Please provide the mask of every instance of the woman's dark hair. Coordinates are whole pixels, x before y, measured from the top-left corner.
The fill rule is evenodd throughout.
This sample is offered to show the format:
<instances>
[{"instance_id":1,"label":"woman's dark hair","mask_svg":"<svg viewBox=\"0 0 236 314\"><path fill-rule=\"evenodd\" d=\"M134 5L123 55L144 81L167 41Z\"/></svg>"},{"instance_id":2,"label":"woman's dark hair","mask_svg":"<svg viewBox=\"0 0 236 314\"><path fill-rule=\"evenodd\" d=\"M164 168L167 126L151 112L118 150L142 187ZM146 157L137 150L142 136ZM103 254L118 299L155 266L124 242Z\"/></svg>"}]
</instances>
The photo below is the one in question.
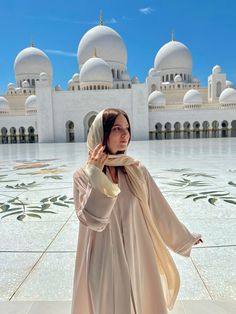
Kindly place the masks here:
<instances>
[{"instance_id":1,"label":"woman's dark hair","mask_svg":"<svg viewBox=\"0 0 236 314\"><path fill-rule=\"evenodd\" d=\"M131 135L130 122L128 116L126 112L120 109L114 108L108 108L104 110L103 115L103 145L105 145L105 151L106 153L110 153L109 148L108 150L107 142L112 128L114 124L117 117L122 114L126 119L128 123L129 126L128 129L130 136L129 140L130 142ZM119 153L123 153L121 152L116 152Z\"/></svg>"}]
</instances>

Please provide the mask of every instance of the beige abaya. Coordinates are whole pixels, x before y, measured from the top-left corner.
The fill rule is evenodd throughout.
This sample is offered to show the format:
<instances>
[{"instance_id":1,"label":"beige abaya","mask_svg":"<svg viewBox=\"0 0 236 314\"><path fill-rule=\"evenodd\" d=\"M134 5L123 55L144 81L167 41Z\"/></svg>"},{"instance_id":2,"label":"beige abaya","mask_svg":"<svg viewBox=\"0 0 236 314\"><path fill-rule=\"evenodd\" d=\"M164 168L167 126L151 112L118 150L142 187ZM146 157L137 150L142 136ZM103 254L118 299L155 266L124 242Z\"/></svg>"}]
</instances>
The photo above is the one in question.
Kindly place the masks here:
<instances>
[{"instance_id":1,"label":"beige abaya","mask_svg":"<svg viewBox=\"0 0 236 314\"><path fill-rule=\"evenodd\" d=\"M74 196L76 213L80 224L74 279L72 306L72 314L168 314L160 273L156 261L156 256L150 236L140 207L140 203L131 191L127 182L126 176L119 168L118 175L118 185L113 184L109 173L105 174L94 166L84 166L74 173ZM143 173L148 187L148 199L151 215L165 245L173 251L186 257L190 256L192 245L200 239L201 235L189 232L187 228L179 221L145 167L140 164L140 168Z\"/></svg>"}]
</instances>

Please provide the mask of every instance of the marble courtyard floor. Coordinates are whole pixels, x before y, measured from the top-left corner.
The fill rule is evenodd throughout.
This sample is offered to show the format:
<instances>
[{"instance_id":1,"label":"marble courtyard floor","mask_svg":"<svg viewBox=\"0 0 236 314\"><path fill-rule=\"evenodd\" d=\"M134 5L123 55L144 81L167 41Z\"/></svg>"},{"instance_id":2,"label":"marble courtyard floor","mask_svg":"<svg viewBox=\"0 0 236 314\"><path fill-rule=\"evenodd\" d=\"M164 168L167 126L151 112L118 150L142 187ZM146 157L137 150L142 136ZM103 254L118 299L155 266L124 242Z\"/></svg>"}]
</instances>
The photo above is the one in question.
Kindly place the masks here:
<instances>
[{"instance_id":1,"label":"marble courtyard floor","mask_svg":"<svg viewBox=\"0 0 236 314\"><path fill-rule=\"evenodd\" d=\"M87 154L86 144L82 143L70 143L66 144L18 144L0 145L0 314L16 314L69 314L72 294L73 275L79 224L73 208L72 173L85 162ZM178 217L191 231L201 233L204 243L193 247L190 259L172 253L181 277L181 287L173 314L225 314L236 313L236 162L236 138L225 138L221 139L201 139L131 142L128 154L140 160L148 169Z\"/></svg>"}]
</instances>

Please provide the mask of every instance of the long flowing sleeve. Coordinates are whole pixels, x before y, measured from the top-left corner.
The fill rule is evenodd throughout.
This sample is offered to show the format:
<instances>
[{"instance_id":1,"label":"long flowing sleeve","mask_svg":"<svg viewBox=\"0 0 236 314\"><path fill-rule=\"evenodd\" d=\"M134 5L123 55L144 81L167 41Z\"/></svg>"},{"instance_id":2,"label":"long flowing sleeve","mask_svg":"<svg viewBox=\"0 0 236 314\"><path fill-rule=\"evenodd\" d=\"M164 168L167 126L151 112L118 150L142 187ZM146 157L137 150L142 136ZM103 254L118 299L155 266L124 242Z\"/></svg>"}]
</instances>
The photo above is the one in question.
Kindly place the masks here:
<instances>
[{"instance_id":1,"label":"long flowing sleeve","mask_svg":"<svg viewBox=\"0 0 236 314\"><path fill-rule=\"evenodd\" d=\"M142 169L145 176L148 187L149 197L149 204L155 224L163 240L168 247L174 252L186 257L189 257L191 252L192 247L201 237L201 235L197 233L191 233L186 227L183 223L181 223L173 211L153 179L147 169L142 165Z\"/></svg>"},{"instance_id":2,"label":"long flowing sleeve","mask_svg":"<svg viewBox=\"0 0 236 314\"><path fill-rule=\"evenodd\" d=\"M118 185L112 183L103 172L96 167L91 165L90 165L76 171L73 176L73 187L74 201L76 213L78 218L84 225L93 230L100 232L104 230L109 222L110 216L118 195L120 191Z\"/></svg>"}]
</instances>

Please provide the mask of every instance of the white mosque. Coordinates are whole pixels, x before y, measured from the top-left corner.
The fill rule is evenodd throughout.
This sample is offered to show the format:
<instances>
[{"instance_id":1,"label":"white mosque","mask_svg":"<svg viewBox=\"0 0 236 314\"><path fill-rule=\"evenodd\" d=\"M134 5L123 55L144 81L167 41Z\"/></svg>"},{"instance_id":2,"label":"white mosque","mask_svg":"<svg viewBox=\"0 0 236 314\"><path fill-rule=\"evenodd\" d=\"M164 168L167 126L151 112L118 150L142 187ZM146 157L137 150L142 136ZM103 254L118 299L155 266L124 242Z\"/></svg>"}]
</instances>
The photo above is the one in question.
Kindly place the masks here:
<instances>
[{"instance_id":1,"label":"white mosque","mask_svg":"<svg viewBox=\"0 0 236 314\"><path fill-rule=\"evenodd\" d=\"M75 73L69 81L67 90L63 90L59 85L52 87L53 68L48 56L41 50L33 46L24 49L16 56L14 67L16 83L9 83L6 94L0 96L0 143L68 142L85 142L90 125L97 114L100 110L109 107L123 108L129 115L132 127L132 140L156 140L165 139L223 137L236 136L236 90L218 65L214 66L208 78L208 87L202 87L199 80L192 75L192 57L188 48L182 43L175 40L172 34L172 40L164 45L157 53L154 60L154 67L150 69L145 82L141 84L137 77L130 78L127 68L127 54L126 47L120 35L113 29L103 25L100 18L100 24L92 28L85 33L78 46L78 54L79 73Z\"/></svg>"}]
</instances>

